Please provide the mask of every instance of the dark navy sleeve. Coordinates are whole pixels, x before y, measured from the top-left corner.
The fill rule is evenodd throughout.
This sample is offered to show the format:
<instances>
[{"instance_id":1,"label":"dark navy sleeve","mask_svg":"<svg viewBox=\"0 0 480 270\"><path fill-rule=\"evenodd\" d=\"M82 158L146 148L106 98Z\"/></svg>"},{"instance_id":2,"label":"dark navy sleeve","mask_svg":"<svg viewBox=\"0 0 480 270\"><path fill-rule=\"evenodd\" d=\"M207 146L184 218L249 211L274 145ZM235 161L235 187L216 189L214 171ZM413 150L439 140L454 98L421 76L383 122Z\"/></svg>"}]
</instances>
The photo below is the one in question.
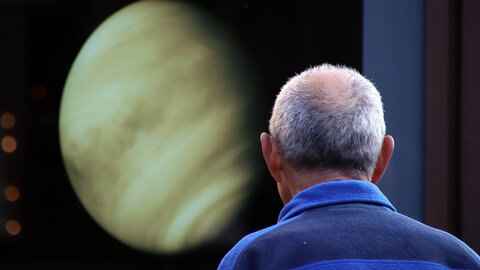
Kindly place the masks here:
<instances>
[{"instance_id":1,"label":"dark navy sleeve","mask_svg":"<svg viewBox=\"0 0 480 270\"><path fill-rule=\"evenodd\" d=\"M225 256L222 260L217 270L229 270L234 268L240 255L246 248L246 247L256 239L266 233L276 228L278 224L277 225L269 227L259 231L250 234L241 239Z\"/></svg>"},{"instance_id":2,"label":"dark navy sleeve","mask_svg":"<svg viewBox=\"0 0 480 270\"><path fill-rule=\"evenodd\" d=\"M241 239L225 256L222 260L217 270L244 269L242 268L236 267L238 259L243 252L247 251L249 245L250 245L258 238L266 234L271 231L289 223L302 216L298 214L298 216L278 223L274 225L261 230L250 234ZM244 268L247 269L249 268Z\"/></svg>"}]
</instances>

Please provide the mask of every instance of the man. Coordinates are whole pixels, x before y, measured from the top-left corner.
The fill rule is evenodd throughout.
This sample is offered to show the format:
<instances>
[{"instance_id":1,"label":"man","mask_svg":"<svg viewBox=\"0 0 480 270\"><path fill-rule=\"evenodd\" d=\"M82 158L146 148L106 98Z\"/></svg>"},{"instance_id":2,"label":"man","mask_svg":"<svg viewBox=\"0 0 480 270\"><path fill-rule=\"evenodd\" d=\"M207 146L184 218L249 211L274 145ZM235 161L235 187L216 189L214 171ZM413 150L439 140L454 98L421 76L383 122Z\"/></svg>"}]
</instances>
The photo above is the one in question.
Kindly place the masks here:
<instances>
[{"instance_id":1,"label":"man","mask_svg":"<svg viewBox=\"0 0 480 270\"><path fill-rule=\"evenodd\" d=\"M394 139L390 136L385 136L385 127L381 97L372 83L350 68L324 64L305 71L289 80L276 99L269 127L271 134L262 133L260 138L264 157L270 173L277 183L279 194L285 206L280 213L277 224L244 237L222 260L219 269L449 269L480 269L480 259L474 251L452 235L427 226L398 213L387 199L375 185L384 173L394 149Z\"/></svg>"}]
</instances>

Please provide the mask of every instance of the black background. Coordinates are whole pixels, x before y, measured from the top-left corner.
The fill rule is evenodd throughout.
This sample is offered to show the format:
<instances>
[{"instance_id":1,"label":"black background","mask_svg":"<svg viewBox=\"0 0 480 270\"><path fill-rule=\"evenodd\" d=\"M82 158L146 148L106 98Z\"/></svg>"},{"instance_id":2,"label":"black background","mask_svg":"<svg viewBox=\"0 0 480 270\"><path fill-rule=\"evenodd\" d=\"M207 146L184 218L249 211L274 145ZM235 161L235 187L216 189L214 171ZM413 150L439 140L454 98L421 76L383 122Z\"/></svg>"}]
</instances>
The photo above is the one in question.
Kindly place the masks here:
<instances>
[{"instance_id":1,"label":"black background","mask_svg":"<svg viewBox=\"0 0 480 270\"><path fill-rule=\"evenodd\" d=\"M36 0L26 1L0 1L0 43L1 69L0 112L9 111L15 114L18 124L11 130L2 130L1 134L15 135L18 142L18 150L11 154L0 153L3 170L1 185L13 184L19 187L21 194L20 200L12 203L0 198L2 223L9 219L18 219L23 228L18 236L8 235L2 226L0 236L0 267L4 269L214 269L224 255L243 235L275 223L282 205L276 191L276 185L264 168L250 203L233 225L216 239L202 247L175 255L154 255L134 250L117 241L93 221L77 199L69 182L61 158L58 136L58 115L62 91L69 69L82 45L94 29L112 13L134 1L118 0L58 1ZM251 59L262 82L262 93L258 96L262 109L258 120L266 132L270 112L276 94L289 77L308 67L325 62L345 64L361 70L362 2L358 0L342 1L209 1L189 1L202 7L234 34ZM46 88L46 98L38 100L32 97L31 92L34 87Z\"/></svg>"}]
</instances>

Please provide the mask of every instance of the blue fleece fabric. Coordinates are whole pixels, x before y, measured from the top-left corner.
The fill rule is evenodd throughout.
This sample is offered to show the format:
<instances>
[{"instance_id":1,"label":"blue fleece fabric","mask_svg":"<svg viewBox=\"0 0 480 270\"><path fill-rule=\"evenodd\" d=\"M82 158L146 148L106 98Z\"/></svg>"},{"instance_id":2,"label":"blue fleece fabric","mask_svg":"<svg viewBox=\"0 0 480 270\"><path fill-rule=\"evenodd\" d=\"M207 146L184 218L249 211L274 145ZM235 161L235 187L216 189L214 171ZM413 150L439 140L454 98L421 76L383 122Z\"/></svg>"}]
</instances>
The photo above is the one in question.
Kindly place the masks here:
<instances>
[{"instance_id":1,"label":"blue fleece fabric","mask_svg":"<svg viewBox=\"0 0 480 270\"><path fill-rule=\"evenodd\" d=\"M340 180L317 185L298 193L281 211L277 224L246 236L224 257L218 269L381 269L480 269L480 259L476 253L452 235L427 226L398 213L388 200L375 185L368 182L356 180Z\"/></svg>"},{"instance_id":2,"label":"blue fleece fabric","mask_svg":"<svg viewBox=\"0 0 480 270\"><path fill-rule=\"evenodd\" d=\"M310 270L314 269L331 270L349 270L354 269L371 270L375 270L379 269L386 270L412 269L419 270L443 270L452 269L445 266L439 264L423 261L399 261L377 260L344 260L324 261L311 264L299 267L293 270Z\"/></svg>"}]
</instances>

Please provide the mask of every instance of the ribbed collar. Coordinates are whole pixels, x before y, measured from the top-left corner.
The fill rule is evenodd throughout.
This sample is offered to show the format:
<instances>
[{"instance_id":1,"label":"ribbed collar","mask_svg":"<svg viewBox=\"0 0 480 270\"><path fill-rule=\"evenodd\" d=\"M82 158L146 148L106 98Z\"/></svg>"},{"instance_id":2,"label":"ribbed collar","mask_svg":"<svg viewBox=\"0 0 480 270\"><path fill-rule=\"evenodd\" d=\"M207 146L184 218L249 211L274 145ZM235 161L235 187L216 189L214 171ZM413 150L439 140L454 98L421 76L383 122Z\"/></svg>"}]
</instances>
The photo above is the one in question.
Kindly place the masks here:
<instances>
[{"instance_id":1,"label":"ribbed collar","mask_svg":"<svg viewBox=\"0 0 480 270\"><path fill-rule=\"evenodd\" d=\"M366 181L356 180L339 180L330 182L319 184L306 189L300 192L288 203L284 207L281 211L278 219L278 223L284 221L300 214L308 209L336 204L357 202L361 202L380 205L389 208L396 213L396 210L375 184Z\"/></svg>"}]
</instances>

